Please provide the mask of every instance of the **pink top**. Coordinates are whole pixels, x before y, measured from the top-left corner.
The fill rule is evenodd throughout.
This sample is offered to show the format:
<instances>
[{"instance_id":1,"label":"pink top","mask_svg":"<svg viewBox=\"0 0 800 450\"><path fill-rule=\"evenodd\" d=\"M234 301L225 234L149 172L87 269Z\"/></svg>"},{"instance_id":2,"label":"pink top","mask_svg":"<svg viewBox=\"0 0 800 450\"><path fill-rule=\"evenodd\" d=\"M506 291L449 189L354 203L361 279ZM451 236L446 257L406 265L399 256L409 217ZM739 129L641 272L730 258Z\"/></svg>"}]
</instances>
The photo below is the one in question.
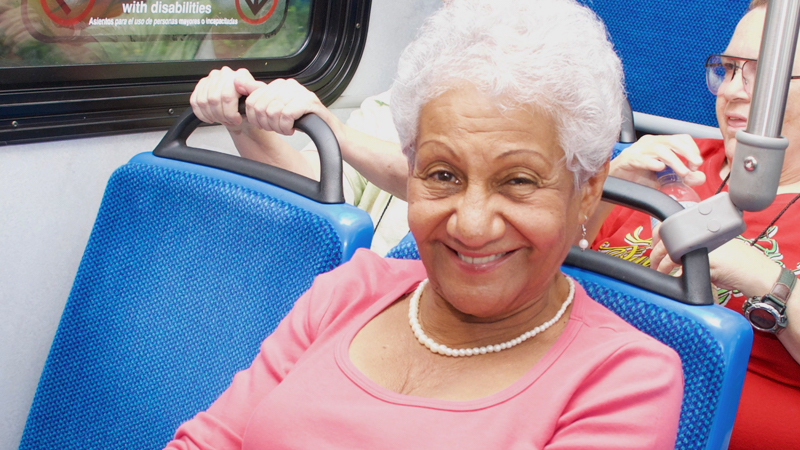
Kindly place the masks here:
<instances>
[{"instance_id":1,"label":"pink top","mask_svg":"<svg viewBox=\"0 0 800 450\"><path fill-rule=\"evenodd\" d=\"M672 350L635 329L594 301L578 285L568 324L552 348L528 373L506 389L487 397L470 401L450 401L404 395L385 389L364 376L350 361L348 351L351 340L368 321L412 289L427 275L421 262L386 259L360 249L349 263L319 277L264 344L250 368L237 374L231 385L212 406L180 427L168 449L376 449L387 448L528 449L673 449L682 398L682 374L680 360Z\"/></svg>"}]
</instances>

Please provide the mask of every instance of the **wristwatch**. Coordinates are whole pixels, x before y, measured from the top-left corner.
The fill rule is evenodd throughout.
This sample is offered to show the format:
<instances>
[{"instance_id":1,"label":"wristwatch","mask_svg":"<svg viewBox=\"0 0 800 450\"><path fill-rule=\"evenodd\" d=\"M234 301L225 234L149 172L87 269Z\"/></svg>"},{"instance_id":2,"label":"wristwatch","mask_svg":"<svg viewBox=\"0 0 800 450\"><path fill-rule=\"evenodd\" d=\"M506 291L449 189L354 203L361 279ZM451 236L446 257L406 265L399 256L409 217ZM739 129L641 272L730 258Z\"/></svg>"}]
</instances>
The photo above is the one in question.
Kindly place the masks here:
<instances>
[{"instance_id":1,"label":"wristwatch","mask_svg":"<svg viewBox=\"0 0 800 450\"><path fill-rule=\"evenodd\" d=\"M742 309L745 316L756 330L779 334L787 326L787 319L785 313L787 301L792 291L797 280L793 272L783 267L781 273L776 283L774 284L769 293L761 297L751 297L744 302Z\"/></svg>"}]
</instances>

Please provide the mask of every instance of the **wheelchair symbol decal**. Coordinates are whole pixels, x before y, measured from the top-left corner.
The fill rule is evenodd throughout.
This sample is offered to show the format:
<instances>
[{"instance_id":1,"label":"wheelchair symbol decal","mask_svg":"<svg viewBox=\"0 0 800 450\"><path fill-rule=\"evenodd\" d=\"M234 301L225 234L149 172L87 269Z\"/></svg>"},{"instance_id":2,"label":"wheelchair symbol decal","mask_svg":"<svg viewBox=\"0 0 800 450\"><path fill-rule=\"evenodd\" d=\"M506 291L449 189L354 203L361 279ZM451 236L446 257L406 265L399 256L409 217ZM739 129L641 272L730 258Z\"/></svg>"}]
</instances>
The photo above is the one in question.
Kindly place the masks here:
<instances>
[{"instance_id":1,"label":"wheelchair symbol decal","mask_svg":"<svg viewBox=\"0 0 800 450\"><path fill-rule=\"evenodd\" d=\"M278 0L244 0L249 10L252 14L252 17L248 17L244 12L241 6L242 0L236 0L235 4L237 12L242 19L247 23L254 25L260 24L266 21L274 12L278 4ZM265 12L262 16L258 16L265 8L268 3L271 3L269 10Z\"/></svg>"}]
</instances>

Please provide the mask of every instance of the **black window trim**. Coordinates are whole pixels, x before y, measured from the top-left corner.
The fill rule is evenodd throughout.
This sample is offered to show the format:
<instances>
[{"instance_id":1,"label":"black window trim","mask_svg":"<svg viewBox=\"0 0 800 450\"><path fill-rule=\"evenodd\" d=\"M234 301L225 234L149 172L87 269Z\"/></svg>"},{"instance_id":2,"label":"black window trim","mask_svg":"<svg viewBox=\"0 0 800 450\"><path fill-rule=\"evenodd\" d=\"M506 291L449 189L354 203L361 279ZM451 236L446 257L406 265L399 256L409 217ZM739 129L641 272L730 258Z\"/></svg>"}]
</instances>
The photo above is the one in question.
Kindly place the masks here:
<instances>
[{"instance_id":1,"label":"black window trim","mask_svg":"<svg viewBox=\"0 0 800 450\"><path fill-rule=\"evenodd\" d=\"M358 66L365 45L371 0L348 0L336 1L318 0L312 3L308 38L298 53L285 58L77 65L51 67L0 68L0 145L14 144L105 135L127 132L167 129L188 106L189 96L197 81L213 69L226 65L234 68L245 67L258 79L266 81L278 78L295 78L315 92L327 106L343 92ZM90 79L85 78L86 73L96 74Z\"/></svg>"}]
</instances>

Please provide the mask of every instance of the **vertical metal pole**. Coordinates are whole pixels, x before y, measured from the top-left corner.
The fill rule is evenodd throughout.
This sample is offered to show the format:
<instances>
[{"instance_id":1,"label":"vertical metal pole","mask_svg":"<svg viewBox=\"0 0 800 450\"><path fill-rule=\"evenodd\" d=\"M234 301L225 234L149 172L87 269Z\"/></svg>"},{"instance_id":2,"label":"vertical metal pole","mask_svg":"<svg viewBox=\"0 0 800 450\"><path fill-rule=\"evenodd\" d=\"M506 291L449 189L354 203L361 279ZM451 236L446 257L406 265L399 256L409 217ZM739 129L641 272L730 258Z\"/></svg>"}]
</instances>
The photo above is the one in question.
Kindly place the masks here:
<instances>
[{"instance_id":1,"label":"vertical metal pole","mask_svg":"<svg viewBox=\"0 0 800 450\"><path fill-rule=\"evenodd\" d=\"M773 202L778 188L785 152L788 142L781 134L783 120L800 21L800 0L771 0L768 4L750 113L746 130L738 131L736 135L737 145L731 169L729 186L730 198L734 205L741 210L758 211L765 209Z\"/></svg>"},{"instance_id":2,"label":"vertical metal pole","mask_svg":"<svg viewBox=\"0 0 800 450\"><path fill-rule=\"evenodd\" d=\"M771 0L768 5L766 18L760 52L757 72L749 118L746 131L751 134L769 137L779 137L781 132L790 78L794 60L795 50L800 22L800 0Z\"/></svg>"}]
</instances>

